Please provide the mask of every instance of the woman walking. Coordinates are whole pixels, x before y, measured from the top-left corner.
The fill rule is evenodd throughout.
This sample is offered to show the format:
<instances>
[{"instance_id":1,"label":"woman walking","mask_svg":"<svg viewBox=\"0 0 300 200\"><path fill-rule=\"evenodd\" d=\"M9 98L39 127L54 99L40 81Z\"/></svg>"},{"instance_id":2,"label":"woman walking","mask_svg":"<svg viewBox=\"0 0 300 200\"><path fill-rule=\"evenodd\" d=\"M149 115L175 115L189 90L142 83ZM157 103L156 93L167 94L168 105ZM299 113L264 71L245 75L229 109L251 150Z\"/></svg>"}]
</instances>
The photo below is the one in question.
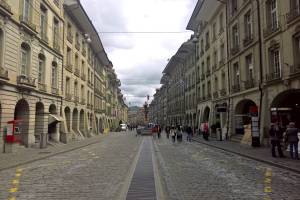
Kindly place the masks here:
<instances>
[{"instance_id":1,"label":"woman walking","mask_svg":"<svg viewBox=\"0 0 300 200\"><path fill-rule=\"evenodd\" d=\"M295 123L290 121L289 126L286 131L287 143L288 141L289 145L290 155L292 159L299 159L298 154L298 144L299 140L298 135L299 130L295 127Z\"/></svg>"},{"instance_id":2,"label":"woman walking","mask_svg":"<svg viewBox=\"0 0 300 200\"><path fill-rule=\"evenodd\" d=\"M176 139L176 133L174 127L172 126L170 131L171 139L172 137L172 142L175 143Z\"/></svg>"}]
</instances>

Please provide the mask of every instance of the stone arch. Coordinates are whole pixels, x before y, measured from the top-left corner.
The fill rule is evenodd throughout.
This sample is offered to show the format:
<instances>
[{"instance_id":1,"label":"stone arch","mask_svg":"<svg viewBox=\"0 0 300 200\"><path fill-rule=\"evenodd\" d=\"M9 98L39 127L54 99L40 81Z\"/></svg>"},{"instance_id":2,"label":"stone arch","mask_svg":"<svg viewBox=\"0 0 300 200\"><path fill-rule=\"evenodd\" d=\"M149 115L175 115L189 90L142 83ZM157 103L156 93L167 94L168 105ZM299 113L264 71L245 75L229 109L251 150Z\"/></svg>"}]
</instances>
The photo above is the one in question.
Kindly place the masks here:
<instances>
[{"instance_id":1,"label":"stone arch","mask_svg":"<svg viewBox=\"0 0 300 200\"><path fill-rule=\"evenodd\" d=\"M37 142L41 142L42 136L44 133L45 118L44 109L44 104L41 102L37 102L35 108L35 127L34 131L35 139L36 144Z\"/></svg>"},{"instance_id":2,"label":"stone arch","mask_svg":"<svg viewBox=\"0 0 300 200\"><path fill-rule=\"evenodd\" d=\"M28 102L24 99L22 99L18 101L15 107L14 114L14 120L20 120L20 122L17 126L19 130L20 135L17 136L17 139L22 143L20 144L28 145L27 136L28 138L29 127L30 111Z\"/></svg>"},{"instance_id":3,"label":"stone arch","mask_svg":"<svg viewBox=\"0 0 300 200\"><path fill-rule=\"evenodd\" d=\"M235 121L235 133L238 134L244 134L244 127L245 125L249 125L251 122L251 116L254 115L258 116L258 110L257 106L255 102L249 99L244 99L237 103L237 104L235 108L235 118L234 123Z\"/></svg>"},{"instance_id":4,"label":"stone arch","mask_svg":"<svg viewBox=\"0 0 300 200\"><path fill-rule=\"evenodd\" d=\"M210 114L210 107L208 106L206 106L203 112L202 121L203 122L209 122Z\"/></svg>"},{"instance_id":5,"label":"stone arch","mask_svg":"<svg viewBox=\"0 0 300 200\"><path fill-rule=\"evenodd\" d=\"M288 124L288 123L292 121L295 122L297 128L300 128L300 89L290 89L292 90L287 90L280 93L275 97L270 105L271 115L271 122L278 122L280 126L285 128Z\"/></svg>"},{"instance_id":6,"label":"stone arch","mask_svg":"<svg viewBox=\"0 0 300 200\"><path fill-rule=\"evenodd\" d=\"M84 110L82 109L80 110L80 114L79 119L80 117L79 122L79 128L82 133L86 132L85 131L84 124Z\"/></svg>"},{"instance_id":7,"label":"stone arch","mask_svg":"<svg viewBox=\"0 0 300 200\"><path fill-rule=\"evenodd\" d=\"M78 119L79 121L78 116L78 112L77 108L74 108L72 115L72 129L74 132L78 132Z\"/></svg>"},{"instance_id":8,"label":"stone arch","mask_svg":"<svg viewBox=\"0 0 300 200\"><path fill-rule=\"evenodd\" d=\"M64 111L65 113L66 122L67 130L69 133L71 130L71 111L69 107L65 107Z\"/></svg>"}]
</instances>

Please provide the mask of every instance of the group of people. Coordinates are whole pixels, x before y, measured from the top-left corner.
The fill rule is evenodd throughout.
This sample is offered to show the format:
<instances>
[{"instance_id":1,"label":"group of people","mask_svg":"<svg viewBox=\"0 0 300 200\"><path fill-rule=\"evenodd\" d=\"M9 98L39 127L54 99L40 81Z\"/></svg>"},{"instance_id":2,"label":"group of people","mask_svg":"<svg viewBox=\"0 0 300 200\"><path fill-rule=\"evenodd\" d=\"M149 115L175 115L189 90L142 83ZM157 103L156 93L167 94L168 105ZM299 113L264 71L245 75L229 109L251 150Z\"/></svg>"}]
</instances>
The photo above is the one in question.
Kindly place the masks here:
<instances>
[{"instance_id":1,"label":"group of people","mask_svg":"<svg viewBox=\"0 0 300 200\"><path fill-rule=\"evenodd\" d=\"M191 142L192 137L193 133L193 131L192 127L189 126L183 127L179 125L176 126L167 126L165 129L166 135L169 140L170 135L173 143L178 142L182 142L183 138L183 132L186 132L187 134L187 141L190 142Z\"/></svg>"},{"instance_id":2,"label":"group of people","mask_svg":"<svg viewBox=\"0 0 300 200\"><path fill-rule=\"evenodd\" d=\"M284 147L285 146L289 146L290 157L293 159L299 159L298 152L298 144L299 140L298 135L299 130L295 127L295 123L294 122L290 122L285 131L283 129L279 127L278 123L272 123L269 131L271 146L272 144L272 156L276 158L276 146L280 157L285 157L282 150L282 146L281 143L283 142Z\"/></svg>"}]
</instances>

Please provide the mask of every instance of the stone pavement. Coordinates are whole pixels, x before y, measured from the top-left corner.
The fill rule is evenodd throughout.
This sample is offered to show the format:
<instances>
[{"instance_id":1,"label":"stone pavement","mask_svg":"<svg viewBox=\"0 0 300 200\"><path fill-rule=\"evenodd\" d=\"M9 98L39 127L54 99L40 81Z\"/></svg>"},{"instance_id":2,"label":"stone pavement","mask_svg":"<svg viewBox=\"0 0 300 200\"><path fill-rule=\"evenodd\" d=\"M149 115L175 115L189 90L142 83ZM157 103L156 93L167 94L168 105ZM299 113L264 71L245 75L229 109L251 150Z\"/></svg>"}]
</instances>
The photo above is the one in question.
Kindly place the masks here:
<instances>
[{"instance_id":1,"label":"stone pavement","mask_svg":"<svg viewBox=\"0 0 300 200\"><path fill-rule=\"evenodd\" d=\"M198 136L194 136L192 140L220 149L256 160L262 162L276 166L282 168L289 170L291 170L300 174L300 160L294 160L289 157L289 153L288 151L284 151L286 158L281 158L277 157L275 158L271 156L271 148L263 147L254 147L246 145L241 144L236 142L228 141L218 141L218 140L214 138L210 138L209 141L204 140L202 137Z\"/></svg>"},{"instance_id":2,"label":"stone pavement","mask_svg":"<svg viewBox=\"0 0 300 200\"><path fill-rule=\"evenodd\" d=\"M167 199L173 200L218 200L222 199L255 200L259 199L263 200L293 200L300 199L300 195L299 191L300 185L300 175L296 173L282 169L260 162L208 146L202 143L193 142L189 143L185 142L172 144L171 140L166 139L164 133L162 138L154 141L154 147L156 155L158 159L160 175L166 192Z\"/></svg>"},{"instance_id":3,"label":"stone pavement","mask_svg":"<svg viewBox=\"0 0 300 200\"><path fill-rule=\"evenodd\" d=\"M128 177L132 166L140 146L142 138L138 137L131 133L112 133L104 138L100 138L103 142L96 143L71 151L53 156L23 165L16 168L7 169L0 172L0 199L15 200L31 200L35 199L40 200L97 200L101 199L104 200L124 199L123 189L128 187L129 182Z\"/></svg>"},{"instance_id":4,"label":"stone pavement","mask_svg":"<svg viewBox=\"0 0 300 200\"><path fill-rule=\"evenodd\" d=\"M0 171L17 166L23 164L50 157L57 154L74 150L89 145L96 143L102 142L105 137L107 137L107 135L98 135L90 138L87 138L83 140L77 140L71 141L67 144L59 143L58 144L53 146L49 145L48 146L48 147L44 149L30 148L26 148L17 144L14 144L12 153L0 153Z\"/></svg>"}]
</instances>

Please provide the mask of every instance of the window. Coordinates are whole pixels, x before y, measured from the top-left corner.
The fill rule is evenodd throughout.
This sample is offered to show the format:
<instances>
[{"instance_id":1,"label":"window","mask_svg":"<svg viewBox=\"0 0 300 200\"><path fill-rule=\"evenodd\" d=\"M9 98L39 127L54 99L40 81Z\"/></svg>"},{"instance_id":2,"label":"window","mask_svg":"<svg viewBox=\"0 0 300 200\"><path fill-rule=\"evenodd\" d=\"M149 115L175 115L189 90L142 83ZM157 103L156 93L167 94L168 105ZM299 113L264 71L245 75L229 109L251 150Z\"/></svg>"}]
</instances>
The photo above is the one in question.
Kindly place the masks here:
<instances>
[{"instance_id":1,"label":"window","mask_svg":"<svg viewBox=\"0 0 300 200\"><path fill-rule=\"evenodd\" d=\"M239 64L238 63L234 63L233 68L234 72L233 70L234 74L234 85L240 85L240 79Z\"/></svg>"},{"instance_id":2,"label":"window","mask_svg":"<svg viewBox=\"0 0 300 200\"><path fill-rule=\"evenodd\" d=\"M75 68L78 69L79 65L78 67L79 63L79 59L77 54L75 54Z\"/></svg>"},{"instance_id":3,"label":"window","mask_svg":"<svg viewBox=\"0 0 300 200\"><path fill-rule=\"evenodd\" d=\"M273 48L270 52L270 66L271 66L270 70L273 75L274 73L274 75L279 77L281 72L280 56L280 52L278 48L274 49Z\"/></svg>"},{"instance_id":4,"label":"window","mask_svg":"<svg viewBox=\"0 0 300 200\"><path fill-rule=\"evenodd\" d=\"M42 39L46 39L47 37L47 9L42 5L41 4L40 20L40 29L41 33L40 31L41 37Z\"/></svg>"},{"instance_id":5,"label":"window","mask_svg":"<svg viewBox=\"0 0 300 200\"><path fill-rule=\"evenodd\" d=\"M221 44L221 45L220 49L221 47L220 52L220 61L224 61L225 57L225 48L224 44Z\"/></svg>"},{"instance_id":6,"label":"window","mask_svg":"<svg viewBox=\"0 0 300 200\"><path fill-rule=\"evenodd\" d=\"M59 23L57 19L54 19L53 24L53 36L54 48L58 48L59 44Z\"/></svg>"},{"instance_id":7,"label":"window","mask_svg":"<svg viewBox=\"0 0 300 200\"><path fill-rule=\"evenodd\" d=\"M213 40L216 40L216 23L213 23L212 30L213 28Z\"/></svg>"},{"instance_id":8,"label":"window","mask_svg":"<svg viewBox=\"0 0 300 200\"><path fill-rule=\"evenodd\" d=\"M84 85L81 85L81 95L84 100Z\"/></svg>"},{"instance_id":9,"label":"window","mask_svg":"<svg viewBox=\"0 0 300 200\"><path fill-rule=\"evenodd\" d=\"M71 48L67 47L67 59L66 57L67 65L70 66L71 66L72 60L71 58L72 56Z\"/></svg>"},{"instance_id":10,"label":"window","mask_svg":"<svg viewBox=\"0 0 300 200\"><path fill-rule=\"evenodd\" d=\"M277 0L271 0L270 3L270 12L271 22L271 26L272 30L276 30L278 27L278 21L277 6Z\"/></svg>"},{"instance_id":11,"label":"window","mask_svg":"<svg viewBox=\"0 0 300 200\"><path fill-rule=\"evenodd\" d=\"M232 42L233 42L232 44L233 48L237 48L239 45L239 37L238 28L237 24L233 26L232 29Z\"/></svg>"},{"instance_id":12,"label":"window","mask_svg":"<svg viewBox=\"0 0 300 200\"><path fill-rule=\"evenodd\" d=\"M30 17L31 13L30 14L31 10L30 12L30 6L31 0L23 0L23 11L22 20L27 21L25 22L29 22L30 21Z\"/></svg>"},{"instance_id":13,"label":"window","mask_svg":"<svg viewBox=\"0 0 300 200\"><path fill-rule=\"evenodd\" d=\"M220 13L219 18L219 33L222 33L224 29L223 24L223 13Z\"/></svg>"},{"instance_id":14,"label":"window","mask_svg":"<svg viewBox=\"0 0 300 200\"><path fill-rule=\"evenodd\" d=\"M77 97L78 97L78 84L76 81L74 84L74 96Z\"/></svg>"},{"instance_id":15,"label":"window","mask_svg":"<svg viewBox=\"0 0 300 200\"><path fill-rule=\"evenodd\" d=\"M84 74L85 68L85 63L82 59L81 72L83 74Z\"/></svg>"},{"instance_id":16,"label":"window","mask_svg":"<svg viewBox=\"0 0 300 200\"><path fill-rule=\"evenodd\" d=\"M252 54L251 54L247 56L246 57L246 76L248 80L253 80L253 63Z\"/></svg>"},{"instance_id":17,"label":"window","mask_svg":"<svg viewBox=\"0 0 300 200\"><path fill-rule=\"evenodd\" d=\"M236 14L237 10L237 0L231 0L230 3L230 10L231 14L230 12L231 16L232 16Z\"/></svg>"},{"instance_id":18,"label":"window","mask_svg":"<svg viewBox=\"0 0 300 200\"><path fill-rule=\"evenodd\" d=\"M244 18L245 32L245 38L248 39L252 38L252 28L251 15L251 11L249 11L245 14Z\"/></svg>"},{"instance_id":19,"label":"window","mask_svg":"<svg viewBox=\"0 0 300 200\"><path fill-rule=\"evenodd\" d=\"M211 83L212 82L208 81L207 86L207 93L209 97L211 94Z\"/></svg>"},{"instance_id":20,"label":"window","mask_svg":"<svg viewBox=\"0 0 300 200\"><path fill-rule=\"evenodd\" d=\"M217 61L218 57L217 54L217 50L215 50L213 54L213 68L215 69L217 65Z\"/></svg>"},{"instance_id":21,"label":"window","mask_svg":"<svg viewBox=\"0 0 300 200\"><path fill-rule=\"evenodd\" d=\"M51 72L52 76L52 88L58 88L57 85L57 64L58 63L54 62L52 64L52 74Z\"/></svg>"},{"instance_id":22,"label":"window","mask_svg":"<svg viewBox=\"0 0 300 200\"><path fill-rule=\"evenodd\" d=\"M300 52L300 37L298 36L296 37L294 37L294 54L296 68L298 66L300 66L300 56L299 58Z\"/></svg>"},{"instance_id":23,"label":"window","mask_svg":"<svg viewBox=\"0 0 300 200\"><path fill-rule=\"evenodd\" d=\"M206 49L209 48L210 42L209 32L207 32L206 35Z\"/></svg>"},{"instance_id":24,"label":"window","mask_svg":"<svg viewBox=\"0 0 300 200\"><path fill-rule=\"evenodd\" d=\"M68 76L66 79L66 91L65 89L66 93L66 96L70 94L70 79Z\"/></svg>"},{"instance_id":25,"label":"window","mask_svg":"<svg viewBox=\"0 0 300 200\"><path fill-rule=\"evenodd\" d=\"M44 79L45 65L45 56L41 54L39 54L39 61L38 76L38 83L44 83Z\"/></svg>"},{"instance_id":26,"label":"window","mask_svg":"<svg viewBox=\"0 0 300 200\"><path fill-rule=\"evenodd\" d=\"M210 57L207 57L207 73L211 72L210 71Z\"/></svg>"},{"instance_id":27,"label":"window","mask_svg":"<svg viewBox=\"0 0 300 200\"><path fill-rule=\"evenodd\" d=\"M222 89L226 89L226 76L224 72L222 74Z\"/></svg>"},{"instance_id":28,"label":"window","mask_svg":"<svg viewBox=\"0 0 300 200\"><path fill-rule=\"evenodd\" d=\"M21 75L26 75L24 76L28 75L30 58L30 48L28 44L24 43L22 43L21 48Z\"/></svg>"},{"instance_id":29,"label":"window","mask_svg":"<svg viewBox=\"0 0 300 200\"><path fill-rule=\"evenodd\" d=\"M219 89L219 84L218 86L219 82L218 84L218 79L219 78L215 77L215 91L218 91Z\"/></svg>"}]
</instances>

